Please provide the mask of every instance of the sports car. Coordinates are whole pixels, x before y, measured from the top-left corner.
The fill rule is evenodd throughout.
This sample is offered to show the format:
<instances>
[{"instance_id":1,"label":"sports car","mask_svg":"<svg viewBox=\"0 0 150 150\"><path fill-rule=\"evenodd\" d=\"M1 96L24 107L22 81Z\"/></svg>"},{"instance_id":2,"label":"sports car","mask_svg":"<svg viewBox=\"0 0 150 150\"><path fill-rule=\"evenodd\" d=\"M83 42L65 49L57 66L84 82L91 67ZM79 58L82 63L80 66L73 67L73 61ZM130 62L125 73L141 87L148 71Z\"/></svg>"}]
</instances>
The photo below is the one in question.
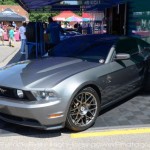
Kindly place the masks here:
<instances>
[{"instance_id":1,"label":"sports car","mask_svg":"<svg viewBox=\"0 0 150 150\"><path fill-rule=\"evenodd\" d=\"M150 45L146 42L140 39L132 37L105 35L84 35L67 39L63 41L50 51L49 57L33 60L28 60L12 64L1 68L0 73L0 119L11 123L43 129L47 130L58 129L65 127L75 131L81 131L87 129L93 125L101 110L118 101L119 101L143 88L148 83L150 56Z\"/></svg>"}]
</instances>

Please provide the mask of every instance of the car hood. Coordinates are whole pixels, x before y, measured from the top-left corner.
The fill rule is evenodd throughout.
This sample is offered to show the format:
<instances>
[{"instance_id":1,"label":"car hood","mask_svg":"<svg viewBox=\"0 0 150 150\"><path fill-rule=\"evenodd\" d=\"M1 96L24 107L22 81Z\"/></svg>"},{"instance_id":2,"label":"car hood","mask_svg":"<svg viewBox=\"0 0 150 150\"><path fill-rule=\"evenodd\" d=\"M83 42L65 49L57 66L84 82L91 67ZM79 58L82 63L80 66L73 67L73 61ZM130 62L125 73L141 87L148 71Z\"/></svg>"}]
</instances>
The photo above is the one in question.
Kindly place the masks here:
<instances>
[{"instance_id":1,"label":"car hood","mask_svg":"<svg viewBox=\"0 0 150 150\"><path fill-rule=\"evenodd\" d=\"M5 67L0 70L0 86L11 87L20 89L41 88L50 88L54 86L65 79L80 72L87 70L91 68L99 66L101 64L97 63L87 62L80 59L71 58L63 57L50 57L52 58L47 58L36 60L31 61L29 60L16 63L9 65Z\"/></svg>"}]
</instances>

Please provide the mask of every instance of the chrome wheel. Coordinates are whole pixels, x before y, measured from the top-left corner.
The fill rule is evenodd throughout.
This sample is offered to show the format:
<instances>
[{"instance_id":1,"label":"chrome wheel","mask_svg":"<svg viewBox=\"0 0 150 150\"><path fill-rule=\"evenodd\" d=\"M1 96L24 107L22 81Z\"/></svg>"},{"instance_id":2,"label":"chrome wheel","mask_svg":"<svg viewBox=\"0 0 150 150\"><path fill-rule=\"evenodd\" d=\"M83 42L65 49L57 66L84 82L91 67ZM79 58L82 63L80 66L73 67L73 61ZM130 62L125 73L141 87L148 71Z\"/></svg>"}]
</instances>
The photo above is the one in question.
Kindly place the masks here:
<instances>
[{"instance_id":1,"label":"chrome wheel","mask_svg":"<svg viewBox=\"0 0 150 150\"><path fill-rule=\"evenodd\" d=\"M100 107L99 109L100 101L98 95L95 90L89 87L89 88L84 89L76 95L72 101L68 114L67 121L67 126L71 129L77 131L81 131L86 129L90 127L95 121L99 112Z\"/></svg>"}]
</instances>

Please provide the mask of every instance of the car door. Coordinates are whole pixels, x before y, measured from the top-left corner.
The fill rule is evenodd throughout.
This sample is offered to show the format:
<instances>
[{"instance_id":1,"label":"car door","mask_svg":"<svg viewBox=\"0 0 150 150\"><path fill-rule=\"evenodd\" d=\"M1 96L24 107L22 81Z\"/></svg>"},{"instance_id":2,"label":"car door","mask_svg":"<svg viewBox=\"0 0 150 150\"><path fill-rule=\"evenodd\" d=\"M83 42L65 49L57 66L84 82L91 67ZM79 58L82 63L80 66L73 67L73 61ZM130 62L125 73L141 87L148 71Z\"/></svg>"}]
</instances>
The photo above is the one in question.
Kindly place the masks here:
<instances>
[{"instance_id":1,"label":"car door","mask_svg":"<svg viewBox=\"0 0 150 150\"><path fill-rule=\"evenodd\" d=\"M107 102L106 100L105 103L109 103L118 99L122 98L135 91L139 86L140 82L138 65L139 61L142 61L137 57L139 51L137 43L135 39L131 38L125 38L118 41L115 46L115 50L110 63L111 69L111 73L105 77L108 82L109 92L106 93L108 93L106 97L110 97L109 99L107 98ZM130 59L119 60L115 60L115 56L119 53L123 53L130 54Z\"/></svg>"}]
</instances>

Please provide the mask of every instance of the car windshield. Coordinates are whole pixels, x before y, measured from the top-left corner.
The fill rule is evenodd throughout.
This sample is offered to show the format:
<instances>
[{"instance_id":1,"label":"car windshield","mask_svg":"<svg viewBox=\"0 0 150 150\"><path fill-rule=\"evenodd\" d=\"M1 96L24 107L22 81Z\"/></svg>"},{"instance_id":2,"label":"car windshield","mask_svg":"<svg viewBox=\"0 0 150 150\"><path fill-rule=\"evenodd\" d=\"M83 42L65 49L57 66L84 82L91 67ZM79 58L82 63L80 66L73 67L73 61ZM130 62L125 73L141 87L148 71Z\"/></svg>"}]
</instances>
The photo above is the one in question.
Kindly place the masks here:
<instances>
[{"instance_id":1,"label":"car windshield","mask_svg":"<svg viewBox=\"0 0 150 150\"><path fill-rule=\"evenodd\" d=\"M83 40L79 38L73 38L64 41L57 45L52 51L50 55L50 56L59 57L73 57L89 61L98 62L102 59L105 61L110 50L115 41L114 39L109 40L95 39L83 39Z\"/></svg>"}]
</instances>

